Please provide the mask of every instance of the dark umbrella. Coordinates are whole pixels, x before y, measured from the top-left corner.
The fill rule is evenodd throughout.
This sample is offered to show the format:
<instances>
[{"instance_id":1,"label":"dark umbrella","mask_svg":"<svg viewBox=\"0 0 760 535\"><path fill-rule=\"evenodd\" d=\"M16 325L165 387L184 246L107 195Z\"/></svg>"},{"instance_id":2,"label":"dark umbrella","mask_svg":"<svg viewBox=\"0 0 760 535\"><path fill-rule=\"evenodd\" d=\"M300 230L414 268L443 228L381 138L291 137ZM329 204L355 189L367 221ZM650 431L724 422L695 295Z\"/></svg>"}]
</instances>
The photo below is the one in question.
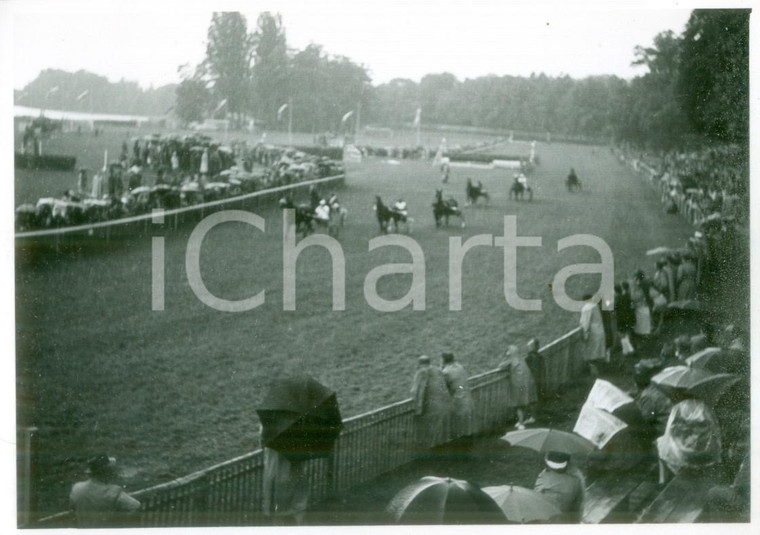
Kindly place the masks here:
<instances>
[{"instance_id":1,"label":"dark umbrella","mask_svg":"<svg viewBox=\"0 0 760 535\"><path fill-rule=\"evenodd\" d=\"M271 384L263 401L257 411L263 427L261 441L264 446L275 450L289 457L302 459L329 456L342 427L342 421L335 393L309 376L301 375L276 380Z\"/></svg>"},{"instance_id":2,"label":"dark umbrella","mask_svg":"<svg viewBox=\"0 0 760 535\"><path fill-rule=\"evenodd\" d=\"M473 524L504 523L506 519L498 504L487 494L478 487L464 480L426 476L399 491L389 503L387 510L396 522L411 524Z\"/></svg>"},{"instance_id":3,"label":"dark umbrella","mask_svg":"<svg viewBox=\"0 0 760 535\"><path fill-rule=\"evenodd\" d=\"M725 349L707 348L715 350L704 355L704 350L688 358L687 361L691 367L699 368L716 373L730 373L744 375L749 373L749 359L746 353L742 351L730 349Z\"/></svg>"},{"instance_id":4,"label":"dark umbrella","mask_svg":"<svg viewBox=\"0 0 760 535\"><path fill-rule=\"evenodd\" d=\"M588 453L596 449L595 445L588 440L574 433L567 432L548 428L536 428L510 432L500 438L514 446L518 446L528 448L542 453L553 452L560 452L570 454L579 454Z\"/></svg>"},{"instance_id":5,"label":"dark umbrella","mask_svg":"<svg viewBox=\"0 0 760 535\"><path fill-rule=\"evenodd\" d=\"M699 381L686 390L693 397L703 400L709 407L714 407L727 390L740 381L740 377L734 374L720 373L722 374L713 375Z\"/></svg>"}]
</instances>

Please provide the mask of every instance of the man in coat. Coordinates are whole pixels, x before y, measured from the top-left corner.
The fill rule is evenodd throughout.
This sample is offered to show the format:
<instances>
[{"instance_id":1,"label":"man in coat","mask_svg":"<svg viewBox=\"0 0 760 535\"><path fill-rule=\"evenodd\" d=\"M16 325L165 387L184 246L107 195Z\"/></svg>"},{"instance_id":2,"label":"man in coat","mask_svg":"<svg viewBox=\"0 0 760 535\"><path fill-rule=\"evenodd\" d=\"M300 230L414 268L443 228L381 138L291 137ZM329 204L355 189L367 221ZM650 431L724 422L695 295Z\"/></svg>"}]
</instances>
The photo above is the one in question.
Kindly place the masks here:
<instances>
[{"instance_id":1,"label":"man in coat","mask_svg":"<svg viewBox=\"0 0 760 535\"><path fill-rule=\"evenodd\" d=\"M474 404L468 383L468 377L467 373L461 364L455 361L453 353L447 352L442 355L444 379L449 393L453 401L453 406L451 428L451 435L454 439L473 435L476 431L474 415Z\"/></svg>"},{"instance_id":2,"label":"man in coat","mask_svg":"<svg viewBox=\"0 0 760 535\"><path fill-rule=\"evenodd\" d=\"M581 310L580 323L583 333L583 337L585 344L585 360L592 366L592 374L595 370L594 362L607 361L607 356L605 344L605 334L603 320L598 304L589 294L583 297L585 302Z\"/></svg>"},{"instance_id":3,"label":"man in coat","mask_svg":"<svg viewBox=\"0 0 760 535\"><path fill-rule=\"evenodd\" d=\"M451 398L447 388L442 370L438 367L432 365L429 357L423 355L418 358L418 368L415 374L411 392L414 405L416 436L417 447L421 453L449 441L449 428L451 408Z\"/></svg>"},{"instance_id":4,"label":"man in coat","mask_svg":"<svg viewBox=\"0 0 760 535\"><path fill-rule=\"evenodd\" d=\"M565 523L576 523L580 522L583 506L585 489L583 479L579 472L567 470L570 458L569 454L558 452L548 452L545 457L546 468L540 473L534 486L534 490L557 505L564 516Z\"/></svg>"}]
</instances>

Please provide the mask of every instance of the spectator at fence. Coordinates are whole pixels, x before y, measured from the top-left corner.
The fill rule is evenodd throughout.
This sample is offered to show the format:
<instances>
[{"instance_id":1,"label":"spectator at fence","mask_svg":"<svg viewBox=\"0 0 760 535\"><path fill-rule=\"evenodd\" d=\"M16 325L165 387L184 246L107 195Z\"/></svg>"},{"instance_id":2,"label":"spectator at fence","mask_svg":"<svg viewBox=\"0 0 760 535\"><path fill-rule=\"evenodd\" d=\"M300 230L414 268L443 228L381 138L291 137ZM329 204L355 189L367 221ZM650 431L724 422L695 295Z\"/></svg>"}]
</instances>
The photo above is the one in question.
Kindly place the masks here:
<instances>
[{"instance_id":1,"label":"spectator at fence","mask_svg":"<svg viewBox=\"0 0 760 535\"><path fill-rule=\"evenodd\" d=\"M271 518L273 525L301 525L308 505L308 481L306 475L306 461L290 459L281 453L270 448L264 447L263 500L263 513Z\"/></svg>"},{"instance_id":2,"label":"spectator at fence","mask_svg":"<svg viewBox=\"0 0 760 535\"><path fill-rule=\"evenodd\" d=\"M418 358L418 368L415 374L411 391L414 405L416 440L417 449L421 452L445 443L449 440L449 433L451 409L451 399L446 384L443 373L439 367L432 365L429 357L424 355Z\"/></svg>"},{"instance_id":3,"label":"spectator at fence","mask_svg":"<svg viewBox=\"0 0 760 535\"><path fill-rule=\"evenodd\" d=\"M539 342L537 338L531 338L527 344L527 353L525 361L532 374L536 387L538 404L545 400L547 396L545 363L543 355L539 352L540 346ZM537 405L536 410L540 409Z\"/></svg>"},{"instance_id":4,"label":"spectator at fence","mask_svg":"<svg viewBox=\"0 0 760 535\"><path fill-rule=\"evenodd\" d=\"M548 452L545 457L546 467L538 476L533 489L557 505L563 514L560 520L564 523L576 523L580 522L584 502L585 486L583 475L576 469L568 469L570 457L567 453L555 452Z\"/></svg>"},{"instance_id":5,"label":"spectator at fence","mask_svg":"<svg viewBox=\"0 0 760 535\"><path fill-rule=\"evenodd\" d=\"M635 273L631 289L631 295L635 316L634 333L641 337L646 337L650 335L652 331L651 322L651 314L652 302L649 290L649 283L646 279L643 272L640 270Z\"/></svg>"},{"instance_id":6,"label":"spectator at fence","mask_svg":"<svg viewBox=\"0 0 760 535\"><path fill-rule=\"evenodd\" d=\"M585 359L589 364L592 370L592 373L597 374L595 363L607 361L607 356L605 344L605 333L603 320L598 303L591 295L587 294L582 298L585 302L581 310L579 323L582 329L583 338L585 343L584 352Z\"/></svg>"},{"instance_id":7,"label":"spectator at fence","mask_svg":"<svg viewBox=\"0 0 760 535\"><path fill-rule=\"evenodd\" d=\"M618 333L623 355L627 356L635 351L630 339L635 322L635 317L630 294L630 286L628 281L624 281L619 285L615 285L615 291L614 310L616 321L616 326Z\"/></svg>"},{"instance_id":8,"label":"spectator at fence","mask_svg":"<svg viewBox=\"0 0 760 535\"><path fill-rule=\"evenodd\" d=\"M656 269L652 279L653 286L662 294L664 295L668 302L673 302L675 299L676 293L675 295L674 278L673 273L666 261L661 259L656 262Z\"/></svg>"},{"instance_id":9,"label":"spectator at fence","mask_svg":"<svg viewBox=\"0 0 760 535\"><path fill-rule=\"evenodd\" d=\"M474 409L474 404L468 382L468 376L463 366L455 360L453 353L446 352L442 354L443 368L443 374L447 388L453 400L453 409L451 421L451 438L470 437L476 432Z\"/></svg>"},{"instance_id":10,"label":"spectator at fence","mask_svg":"<svg viewBox=\"0 0 760 535\"><path fill-rule=\"evenodd\" d=\"M678 269L677 278L678 283L677 292L677 299L680 301L696 299L696 281L697 271L693 255L689 254L685 254Z\"/></svg>"},{"instance_id":11,"label":"spectator at fence","mask_svg":"<svg viewBox=\"0 0 760 535\"><path fill-rule=\"evenodd\" d=\"M94 528L123 527L135 521L140 507L140 502L129 495L117 483L118 478L115 459L105 454L100 454L89 460L88 465L89 478L85 481L75 483L70 493L70 501L75 514L77 526L81 528Z\"/></svg>"},{"instance_id":12,"label":"spectator at fence","mask_svg":"<svg viewBox=\"0 0 760 535\"><path fill-rule=\"evenodd\" d=\"M506 352L506 360L499 365L499 369L506 370L509 383L509 392L508 407L515 408L517 413L518 420L516 426L520 430L525 429L525 424L535 423L535 418L529 412L530 406L537 401L537 392L534 378L529 367L521 355L517 345L510 345Z\"/></svg>"}]
</instances>

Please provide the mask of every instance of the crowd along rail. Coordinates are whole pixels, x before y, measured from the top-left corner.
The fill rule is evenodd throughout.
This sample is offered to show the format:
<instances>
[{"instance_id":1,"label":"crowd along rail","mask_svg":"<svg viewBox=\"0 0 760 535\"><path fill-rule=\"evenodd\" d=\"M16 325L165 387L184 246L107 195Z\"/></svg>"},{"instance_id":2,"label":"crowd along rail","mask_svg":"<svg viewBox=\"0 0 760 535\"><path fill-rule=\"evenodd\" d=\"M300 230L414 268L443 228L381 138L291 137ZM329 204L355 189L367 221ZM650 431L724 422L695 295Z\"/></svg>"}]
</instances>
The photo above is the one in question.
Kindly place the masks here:
<instances>
[{"instance_id":1,"label":"crowd along rail","mask_svg":"<svg viewBox=\"0 0 760 535\"><path fill-rule=\"evenodd\" d=\"M182 217L191 214L202 218L205 214L220 208L243 207L259 200L288 191L320 184L342 184L345 180L345 173L334 176L300 182L261 190L236 196L163 211L164 220L171 223L175 229ZM151 212L139 215L87 224L65 227L17 232L14 237L17 243L22 242L49 239L59 240L71 235L84 236L97 236L107 239L120 228L132 228L136 225L140 225L147 229L154 217Z\"/></svg>"},{"instance_id":2,"label":"crowd along rail","mask_svg":"<svg viewBox=\"0 0 760 535\"><path fill-rule=\"evenodd\" d=\"M267 524L262 514L263 476L264 468L263 453L260 449L181 478L131 493L143 503L138 525L146 527L252 525ZM332 457L308 461L307 475L311 503L317 503L329 497L344 495L353 488L412 461L415 454L415 419L412 399L405 400L346 419ZM507 406L509 384L505 370L495 369L469 378L475 407L477 433L484 434L505 429L510 410ZM543 382L547 391L557 390L582 373L584 364L583 343L580 328L576 328L539 350L545 361ZM43 518L33 523L33 527L63 527L73 525L73 512L67 511Z\"/></svg>"}]
</instances>

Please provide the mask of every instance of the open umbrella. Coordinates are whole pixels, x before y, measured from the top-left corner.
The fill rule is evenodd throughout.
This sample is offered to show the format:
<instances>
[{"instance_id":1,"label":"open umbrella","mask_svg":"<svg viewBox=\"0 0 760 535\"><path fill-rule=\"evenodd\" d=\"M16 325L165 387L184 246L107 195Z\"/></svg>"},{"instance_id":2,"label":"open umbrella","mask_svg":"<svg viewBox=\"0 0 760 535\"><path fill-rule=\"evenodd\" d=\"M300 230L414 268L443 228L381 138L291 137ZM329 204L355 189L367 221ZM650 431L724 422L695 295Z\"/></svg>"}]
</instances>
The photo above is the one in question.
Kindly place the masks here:
<instances>
[{"instance_id":1,"label":"open umbrella","mask_svg":"<svg viewBox=\"0 0 760 535\"><path fill-rule=\"evenodd\" d=\"M723 374L746 374L749 369L749 359L743 351L715 348L707 348L714 350L709 352L705 353L706 350L701 351L692 356L687 359L687 363L694 368L700 368L714 373Z\"/></svg>"},{"instance_id":2,"label":"open umbrella","mask_svg":"<svg viewBox=\"0 0 760 535\"><path fill-rule=\"evenodd\" d=\"M740 381L740 376L733 374L722 373L713 375L699 381L686 390L693 397L703 400L709 407L714 407L723 394L728 389Z\"/></svg>"},{"instance_id":3,"label":"open umbrella","mask_svg":"<svg viewBox=\"0 0 760 535\"><path fill-rule=\"evenodd\" d=\"M261 441L264 446L276 450L288 457L302 459L328 456L342 427L342 421L335 393L306 374L278 379L272 382L264 399L257 409L263 428Z\"/></svg>"},{"instance_id":4,"label":"open umbrella","mask_svg":"<svg viewBox=\"0 0 760 535\"><path fill-rule=\"evenodd\" d=\"M651 381L661 386L683 389L687 389L695 385L701 381L713 375L711 372L697 368L692 368L688 366L674 366L666 368L651 378Z\"/></svg>"},{"instance_id":5,"label":"open umbrella","mask_svg":"<svg viewBox=\"0 0 760 535\"><path fill-rule=\"evenodd\" d=\"M676 248L664 246L660 246L653 249L648 250L646 253L647 256L654 256L664 254L682 253L683 248Z\"/></svg>"},{"instance_id":6,"label":"open umbrella","mask_svg":"<svg viewBox=\"0 0 760 535\"><path fill-rule=\"evenodd\" d=\"M562 513L554 502L550 501L538 492L518 486L508 485L487 487L481 489L497 503L509 521L523 523L548 520Z\"/></svg>"},{"instance_id":7,"label":"open umbrella","mask_svg":"<svg viewBox=\"0 0 760 535\"><path fill-rule=\"evenodd\" d=\"M387 512L391 514L396 522L411 524L481 524L505 522L505 516L497 503L477 486L463 480L430 476L426 476L399 491L392 499L387 507Z\"/></svg>"},{"instance_id":8,"label":"open umbrella","mask_svg":"<svg viewBox=\"0 0 760 535\"><path fill-rule=\"evenodd\" d=\"M594 444L586 439L574 433L567 432L548 428L534 428L506 433L501 439L509 443L513 446L518 446L527 448L546 453L552 451L570 454L589 453L595 449Z\"/></svg>"},{"instance_id":9,"label":"open umbrella","mask_svg":"<svg viewBox=\"0 0 760 535\"><path fill-rule=\"evenodd\" d=\"M686 359L686 363L693 368L707 369L707 366L715 357L720 355L721 348L717 347L708 347L701 350Z\"/></svg>"}]
</instances>

